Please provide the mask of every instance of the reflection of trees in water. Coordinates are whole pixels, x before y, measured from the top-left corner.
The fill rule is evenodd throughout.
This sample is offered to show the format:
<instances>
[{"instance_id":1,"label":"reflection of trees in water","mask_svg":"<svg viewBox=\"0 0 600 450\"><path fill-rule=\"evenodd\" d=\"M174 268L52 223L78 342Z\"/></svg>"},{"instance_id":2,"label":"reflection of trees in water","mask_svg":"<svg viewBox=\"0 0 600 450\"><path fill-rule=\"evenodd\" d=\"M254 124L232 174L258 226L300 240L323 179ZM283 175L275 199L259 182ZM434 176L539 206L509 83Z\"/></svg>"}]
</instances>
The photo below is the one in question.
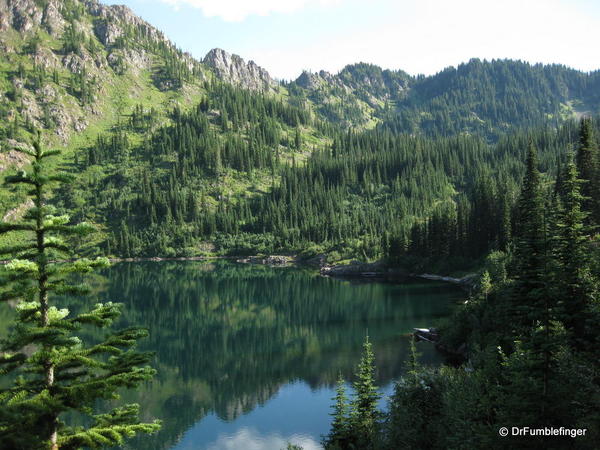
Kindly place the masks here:
<instances>
[{"instance_id":1,"label":"reflection of trees in water","mask_svg":"<svg viewBox=\"0 0 600 450\"><path fill-rule=\"evenodd\" d=\"M214 412L222 419L230 421L266 402L285 384L294 380L303 380L313 388L333 385L339 373L351 379L367 328L377 356L378 383L386 384L399 374L407 353L406 339L401 336L415 326L428 325L434 317L445 313L451 293L447 287L429 284L389 285L377 283L351 284L317 276L314 272L297 269L234 264L219 261L211 264L194 262L128 263L118 265L106 272L108 283L98 282L100 298L124 302L126 306L121 325L137 324L149 327L151 334L143 346L157 353L155 366L159 371L154 383L137 393L127 393L128 400L140 402L145 415L163 418L164 426L158 437L142 439L135 444L138 448L166 448L176 442L187 428L209 413ZM427 348L423 360L435 361L435 354Z\"/></svg>"}]
</instances>

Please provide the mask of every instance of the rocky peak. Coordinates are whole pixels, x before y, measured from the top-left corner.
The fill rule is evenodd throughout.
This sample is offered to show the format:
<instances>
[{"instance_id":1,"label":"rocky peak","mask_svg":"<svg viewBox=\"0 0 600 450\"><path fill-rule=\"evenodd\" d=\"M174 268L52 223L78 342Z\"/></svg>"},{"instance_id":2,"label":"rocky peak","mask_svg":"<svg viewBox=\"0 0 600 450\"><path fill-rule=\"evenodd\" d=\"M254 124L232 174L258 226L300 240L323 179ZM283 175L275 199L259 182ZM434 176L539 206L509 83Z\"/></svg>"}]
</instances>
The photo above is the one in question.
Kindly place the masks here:
<instances>
[{"instance_id":1,"label":"rocky peak","mask_svg":"<svg viewBox=\"0 0 600 450\"><path fill-rule=\"evenodd\" d=\"M36 30L39 26L43 26L51 35L60 36L65 24L64 11L65 5L62 0L48 0L44 2L33 0L0 0L0 31L5 31L12 28L19 32L24 33ZM103 44L110 45L124 32L123 25L125 24L144 28L146 35L156 40L166 40L162 33L134 14L128 7L121 5L108 6L100 3L96 0L78 0L86 12L92 16L97 18L94 31Z\"/></svg>"},{"instance_id":2,"label":"rocky peak","mask_svg":"<svg viewBox=\"0 0 600 450\"><path fill-rule=\"evenodd\" d=\"M99 40L105 45L111 45L115 43L117 39L125 33L124 26L133 26L144 30L145 35L154 41L168 41L162 33L139 17L128 7L123 5L104 5L95 0L86 0L84 3L89 13L99 19L95 21L94 31Z\"/></svg>"},{"instance_id":3,"label":"rocky peak","mask_svg":"<svg viewBox=\"0 0 600 450\"><path fill-rule=\"evenodd\" d=\"M278 82L272 79L267 71L252 61L246 62L240 56L230 53L218 48L216 48L209 51L202 61L204 64L213 69L217 76L227 82L238 85L245 88L253 90L267 91L276 87Z\"/></svg>"},{"instance_id":4,"label":"rocky peak","mask_svg":"<svg viewBox=\"0 0 600 450\"><path fill-rule=\"evenodd\" d=\"M305 69L301 74L295 81L295 83L304 88L309 89L316 89L320 87L323 83L332 84L340 84L335 76L328 72L323 70L316 72L306 71Z\"/></svg>"},{"instance_id":5,"label":"rocky peak","mask_svg":"<svg viewBox=\"0 0 600 450\"><path fill-rule=\"evenodd\" d=\"M378 107L382 100L397 99L405 95L410 86L411 77L403 71L384 70L374 64L359 63L347 65L336 76L322 70L318 72L305 71L294 81L297 85L309 91L315 91L335 87L349 93L354 93L373 107Z\"/></svg>"}]
</instances>

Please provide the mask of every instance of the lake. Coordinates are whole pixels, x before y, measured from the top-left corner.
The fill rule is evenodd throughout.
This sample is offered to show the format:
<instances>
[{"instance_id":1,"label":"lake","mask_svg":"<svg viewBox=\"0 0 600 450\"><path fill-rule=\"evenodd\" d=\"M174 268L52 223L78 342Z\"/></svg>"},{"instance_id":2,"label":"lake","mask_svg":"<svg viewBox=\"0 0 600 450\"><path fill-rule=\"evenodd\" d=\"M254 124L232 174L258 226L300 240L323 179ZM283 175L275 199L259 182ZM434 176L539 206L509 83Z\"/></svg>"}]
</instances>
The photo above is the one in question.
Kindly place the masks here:
<instances>
[{"instance_id":1,"label":"lake","mask_svg":"<svg viewBox=\"0 0 600 450\"><path fill-rule=\"evenodd\" d=\"M274 267L218 261L195 261L119 263L90 278L94 293L85 301L90 305L98 301L117 301L125 304L124 315L114 327L136 325L148 327L151 333L139 349L156 352L153 366L159 371L153 382L135 391L123 393L124 401L141 403L142 419L161 418L164 426L158 435L135 438L126 448L143 449L282 449L290 442L309 450L320 448L321 436L328 432L334 386L339 374L351 381L367 332L373 345L377 366L377 382L385 396L392 392L394 380L401 376L409 347L408 333L415 327L426 327L448 314L465 293L451 285L426 281L411 281L401 284L374 281L354 282L322 277L316 271L295 267ZM429 344L418 345L422 364L438 365L442 359Z\"/></svg>"}]
</instances>

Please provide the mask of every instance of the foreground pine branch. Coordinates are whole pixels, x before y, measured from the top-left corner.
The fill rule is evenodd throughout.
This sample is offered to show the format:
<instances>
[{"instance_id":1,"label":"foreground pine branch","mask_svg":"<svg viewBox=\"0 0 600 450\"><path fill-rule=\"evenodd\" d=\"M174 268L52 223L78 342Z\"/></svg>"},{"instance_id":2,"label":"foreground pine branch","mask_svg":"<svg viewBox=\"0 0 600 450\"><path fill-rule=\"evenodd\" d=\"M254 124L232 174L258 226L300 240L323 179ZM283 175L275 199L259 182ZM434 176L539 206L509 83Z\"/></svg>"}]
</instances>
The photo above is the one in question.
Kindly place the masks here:
<instances>
[{"instance_id":1,"label":"foreground pine branch","mask_svg":"<svg viewBox=\"0 0 600 450\"><path fill-rule=\"evenodd\" d=\"M16 233L27 236L0 250L0 257L13 259L1 269L0 301L12 301L16 303L14 325L9 333L0 343L0 374L12 381L0 390L0 441L4 448L31 449L74 449L82 446L93 448L118 445L138 433L153 433L160 428L160 422L142 423L138 419L139 405L131 404L117 407L107 413L97 415L93 412L99 399L118 399L117 389L134 388L154 375L156 371L147 365L153 355L134 351L137 341L147 335L146 329L132 328L109 333L102 341L88 346L79 335L83 327L107 328L121 315L121 305L110 302L96 305L93 309L75 316L57 305L58 295L83 295L87 290L85 286L71 282L72 274L84 274L109 265L106 258L91 260L73 258L69 236L87 236L94 228L86 223L72 224L68 215L59 215L47 201L52 185L71 182L67 175L52 172L48 167L47 158L56 155L58 151L43 151L38 138L31 150L18 150L32 158L31 172L22 171L6 179L8 185L26 185L34 205L18 223L0 223L0 234ZM69 425L62 416L69 412L89 417L87 427Z\"/></svg>"}]
</instances>

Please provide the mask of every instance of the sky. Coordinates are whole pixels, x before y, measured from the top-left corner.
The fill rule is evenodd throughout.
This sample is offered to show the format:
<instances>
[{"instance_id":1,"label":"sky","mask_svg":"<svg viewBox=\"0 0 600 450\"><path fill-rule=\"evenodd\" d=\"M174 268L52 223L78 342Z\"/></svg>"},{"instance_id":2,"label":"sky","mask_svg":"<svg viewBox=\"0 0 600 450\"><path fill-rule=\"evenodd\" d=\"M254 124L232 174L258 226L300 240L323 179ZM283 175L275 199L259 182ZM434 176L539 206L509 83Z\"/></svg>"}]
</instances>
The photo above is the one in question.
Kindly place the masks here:
<instances>
[{"instance_id":1,"label":"sky","mask_svg":"<svg viewBox=\"0 0 600 450\"><path fill-rule=\"evenodd\" d=\"M127 5L137 14L162 31L179 47L200 59L211 49L217 47L255 62L277 78L287 80L295 79L304 70L336 73L346 65L359 62L373 63L387 69L401 69L411 74L434 74L449 66L455 66L472 58L489 59L506 58L545 63L559 63L584 71L600 70L600 0L100 0L107 4L117 3Z\"/></svg>"}]
</instances>

